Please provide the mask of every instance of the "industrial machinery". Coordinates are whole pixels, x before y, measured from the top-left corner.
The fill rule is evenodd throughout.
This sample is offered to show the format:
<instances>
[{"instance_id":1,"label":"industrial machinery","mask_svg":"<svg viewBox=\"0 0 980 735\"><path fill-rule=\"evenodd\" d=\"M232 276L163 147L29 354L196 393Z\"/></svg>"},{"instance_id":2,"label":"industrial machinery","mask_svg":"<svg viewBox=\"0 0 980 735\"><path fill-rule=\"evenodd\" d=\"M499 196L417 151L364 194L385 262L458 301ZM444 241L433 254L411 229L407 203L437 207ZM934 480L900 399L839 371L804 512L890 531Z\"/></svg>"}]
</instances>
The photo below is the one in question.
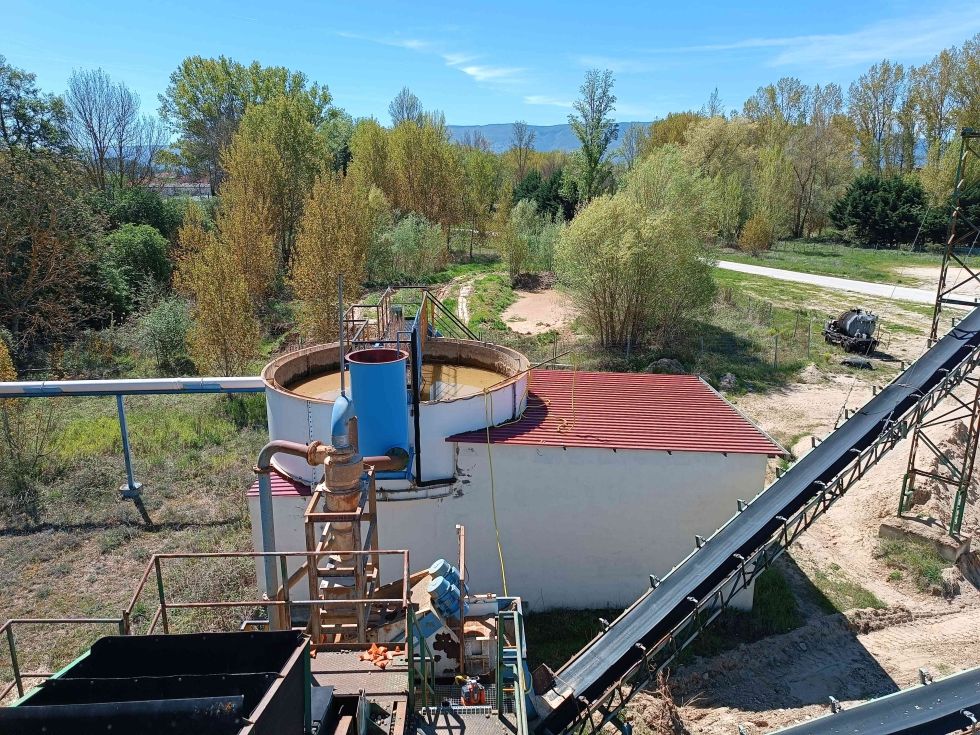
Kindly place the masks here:
<instances>
[{"instance_id":1,"label":"industrial machinery","mask_svg":"<svg viewBox=\"0 0 980 735\"><path fill-rule=\"evenodd\" d=\"M864 354L871 354L876 348L879 342L877 338L878 324L878 317L872 312L857 308L846 311L836 318L828 321L823 331L826 343L841 345L846 351Z\"/></svg>"}]
</instances>

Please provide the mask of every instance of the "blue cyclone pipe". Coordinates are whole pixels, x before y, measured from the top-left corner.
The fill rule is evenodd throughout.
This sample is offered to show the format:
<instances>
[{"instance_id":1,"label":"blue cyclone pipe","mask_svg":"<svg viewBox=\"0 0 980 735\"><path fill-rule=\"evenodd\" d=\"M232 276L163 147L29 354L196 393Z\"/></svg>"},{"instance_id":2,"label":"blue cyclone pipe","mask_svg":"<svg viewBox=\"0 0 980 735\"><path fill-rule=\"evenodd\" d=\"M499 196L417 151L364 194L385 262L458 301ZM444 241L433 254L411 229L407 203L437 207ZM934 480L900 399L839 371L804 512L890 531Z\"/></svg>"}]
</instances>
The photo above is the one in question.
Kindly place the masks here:
<instances>
[{"instance_id":1,"label":"blue cyclone pipe","mask_svg":"<svg viewBox=\"0 0 980 735\"><path fill-rule=\"evenodd\" d=\"M331 417L331 444L338 449L346 449L350 447L350 441L349 424L355 414L353 402L343 393L334 401Z\"/></svg>"}]
</instances>

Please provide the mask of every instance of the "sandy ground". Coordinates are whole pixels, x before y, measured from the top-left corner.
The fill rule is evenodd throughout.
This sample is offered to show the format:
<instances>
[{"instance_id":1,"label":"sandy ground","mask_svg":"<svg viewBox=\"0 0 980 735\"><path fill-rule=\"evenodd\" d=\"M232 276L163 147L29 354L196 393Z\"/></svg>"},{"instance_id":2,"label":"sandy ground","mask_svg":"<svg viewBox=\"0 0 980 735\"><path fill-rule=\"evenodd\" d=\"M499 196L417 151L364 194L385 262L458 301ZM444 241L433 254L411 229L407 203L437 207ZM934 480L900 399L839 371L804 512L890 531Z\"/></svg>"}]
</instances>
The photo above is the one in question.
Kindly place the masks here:
<instances>
[{"instance_id":1,"label":"sandy ground","mask_svg":"<svg viewBox=\"0 0 980 735\"><path fill-rule=\"evenodd\" d=\"M545 289L538 291L514 291L518 299L504 311L501 318L513 331L525 334L538 334L552 330L564 331L575 316L569 297L556 289Z\"/></svg>"},{"instance_id":2,"label":"sandy ground","mask_svg":"<svg viewBox=\"0 0 980 735\"><path fill-rule=\"evenodd\" d=\"M910 266L896 269L896 274L915 279L919 282L919 287L931 291L934 295L937 288L940 271L940 267L926 266ZM962 286L957 289L958 293L968 294L974 296L980 296L980 282L971 279L970 273L961 267L951 264L947 280L947 287L966 281Z\"/></svg>"}]
</instances>

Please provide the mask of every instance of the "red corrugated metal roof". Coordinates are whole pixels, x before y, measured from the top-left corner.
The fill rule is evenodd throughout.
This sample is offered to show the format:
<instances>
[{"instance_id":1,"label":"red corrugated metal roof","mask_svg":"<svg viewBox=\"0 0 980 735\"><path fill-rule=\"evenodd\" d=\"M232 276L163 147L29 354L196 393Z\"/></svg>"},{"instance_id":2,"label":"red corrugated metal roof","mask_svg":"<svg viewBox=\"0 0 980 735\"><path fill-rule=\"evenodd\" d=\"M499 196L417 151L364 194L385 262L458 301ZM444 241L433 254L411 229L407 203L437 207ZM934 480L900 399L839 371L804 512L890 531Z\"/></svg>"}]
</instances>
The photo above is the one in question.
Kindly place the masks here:
<instances>
[{"instance_id":1,"label":"red corrugated metal roof","mask_svg":"<svg viewBox=\"0 0 980 735\"><path fill-rule=\"evenodd\" d=\"M490 443L507 444L760 454L775 456L784 454L784 450L738 412L697 376L545 370L531 370L528 406L520 420L489 429ZM446 440L454 442L487 443L486 429L457 434Z\"/></svg>"},{"instance_id":2,"label":"red corrugated metal roof","mask_svg":"<svg viewBox=\"0 0 980 735\"><path fill-rule=\"evenodd\" d=\"M305 497L309 497L312 493L311 487L305 483L291 478L273 469L270 473L272 496L296 495ZM259 492L258 485L258 479L256 479L249 488L247 492L248 496L257 496Z\"/></svg>"}]
</instances>

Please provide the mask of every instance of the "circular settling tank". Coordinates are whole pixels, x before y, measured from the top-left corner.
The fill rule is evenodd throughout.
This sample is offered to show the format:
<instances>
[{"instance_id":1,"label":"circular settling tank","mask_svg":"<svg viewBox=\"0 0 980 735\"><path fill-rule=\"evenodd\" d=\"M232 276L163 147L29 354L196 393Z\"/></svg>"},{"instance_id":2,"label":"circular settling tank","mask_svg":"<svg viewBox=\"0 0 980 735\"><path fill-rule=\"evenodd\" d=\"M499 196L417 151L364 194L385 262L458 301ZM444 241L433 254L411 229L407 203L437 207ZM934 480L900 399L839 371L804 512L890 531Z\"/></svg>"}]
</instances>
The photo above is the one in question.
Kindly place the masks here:
<instances>
[{"instance_id":1,"label":"circular settling tank","mask_svg":"<svg viewBox=\"0 0 980 735\"><path fill-rule=\"evenodd\" d=\"M455 472L455 458L452 444L445 441L451 435L509 421L521 415L526 405L529 362L524 355L506 347L473 341L429 337L423 348L421 401L419 407L419 435L415 435L413 410L407 388L404 394L408 417L409 448L414 457L411 466L414 481L451 480ZM305 443L315 440L330 443L330 422L333 403L340 391L339 354L337 343L306 348L282 356L267 365L262 374L266 389L270 439L284 439ZM301 458L280 455L273 461L281 472L308 483L319 481L320 469L311 467ZM393 415L399 412L398 399L389 391L380 404L372 388L360 405L361 411L377 416L382 407L390 409ZM346 388L357 413L359 409L357 386L352 383L349 369ZM415 455L420 455L421 477L415 477ZM373 378L361 378L361 385L373 385ZM359 351L362 355L376 351L369 349ZM411 379L405 370L405 386ZM368 354L362 362L372 360Z\"/></svg>"}]
</instances>

